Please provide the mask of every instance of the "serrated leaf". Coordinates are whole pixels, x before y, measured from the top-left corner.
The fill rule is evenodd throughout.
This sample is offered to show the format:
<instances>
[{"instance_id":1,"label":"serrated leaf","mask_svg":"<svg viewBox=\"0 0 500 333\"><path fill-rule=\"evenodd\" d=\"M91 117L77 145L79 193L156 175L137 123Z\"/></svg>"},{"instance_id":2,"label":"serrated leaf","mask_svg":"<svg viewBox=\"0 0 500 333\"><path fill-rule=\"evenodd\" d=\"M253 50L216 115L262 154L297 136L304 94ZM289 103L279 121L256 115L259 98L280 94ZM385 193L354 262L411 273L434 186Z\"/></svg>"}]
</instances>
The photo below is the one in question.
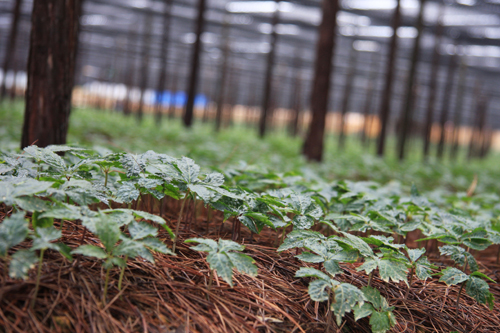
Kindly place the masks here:
<instances>
[{"instance_id":1,"label":"serrated leaf","mask_svg":"<svg viewBox=\"0 0 500 333\"><path fill-rule=\"evenodd\" d=\"M466 291L468 295L472 297L478 302L482 304L486 304L489 296L490 295L489 286L485 281L478 277L474 276L470 276L466 283Z\"/></svg>"},{"instance_id":2,"label":"serrated leaf","mask_svg":"<svg viewBox=\"0 0 500 333\"><path fill-rule=\"evenodd\" d=\"M325 271L334 276L338 274L342 274L343 272L343 271L340 267L338 262L334 260L328 260L324 262L324 265Z\"/></svg>"},{"instance_id":3,"label":"serrated leaf","mask_svg":"<svg viewBox=\"0 0 500 333\"><path fill-rule=\"evenodd\" d=\"M350 284L346 283L342 283L333 287L335 295L335 303L332 304L331 307L336 316L337 325L341 325L342 318L346 313L351 312L352 308L358 303L362 305L365 300L363 293L356 287Z\"/></svg>"},{"instance_id":4,"label":"serrated leaf","mask_svg":"<svg viewBox=\"0 0 500 333\"><path fill-rule=\"evenodd\" d=\"M373 311L369 322L373 333L384 333L391 329L393 325L391 318L392 315L391 312L385 311L383 312Z\"/></svg>"},{"instance_id":5,"label":"serrated leaf","mask_svg":"<svg viewBox=\"0 0 500 333\"><path fill-rule=\"evenodd\" d=\"M112 251L114 256L127 256L133 258L134 258L140 255L141 251L143 248L143 244L140 242L132 240L126 237L122 236L121 241Z\"/></svg>"},{"instance_id":6,"label":"serrated leaf","mask_svg":"<svg viewBox=\"0 0 500 333\"><path fill-rule=\"evenodd\" d=\"M224 184L224 176L220 173L216 172L212 172L207 174L204 180L204 183L214 186L220 186Z\"/></svg>"},{"instance_id":7,"label":"serrated leaf","mask_svg":"<svg viewBox=\"0 0 500 333\"><path fill-rule=\"evenodd\" d=\"M441 282L443 282L450 286L453 285L459 284L469 279L469 276L457 269L452 267L449 267L442 271L443 274L439 280Z\"/></svg>"},{"instance_id":8,"label":"serrated leaf","mask_svg":"<svg viewBox=\"0 0 500 333\"><path fill-rule=\"evenodd\" d=\"M128 230L133 240L137 240L142 239L149 236L153 237L157 237L158 232L157 228L145 222L139 222L141 223L133 222L128 226Z\"/></svg>"},{"instance_id":9,"label":"serrated leaf","mask_svg":"<svg viewBox=\"0 0 500 333\"><path fill-rule=\"evenodd\" d=\"M122 184L118 189L115 195L118 200L124 203L130 203L134 200L137 200L140 194L140 191L136 188L134 183L127 181L122 183Z\"/></svg>"},{"instance_id":10,"label":"serrated leaf","mask_svg":"<svg viewBox=\"0 0 500 333\"><path fill-rule=\"evenodd\" d=\"M283 243L278 249L277 251L280 252L293 248L299 248L304 246L304 244L307 240L314 241L323 240L327 238L320 233L310 230L295 230L287 235L287 237Z\"/></svg>"},{"instance_id":11,"label":"serrated leaf","mask_svg":"<svg viewBox=\"0 0 500 333\"><path fill-rule=\"evenodd\" d=\"M420 248L422 249L407 249L408 254L411 262L415 262L426 252L425 248Z\"/></svg>"},{"instance_id":12,"label":"serrated leaf","mask_svg":"<svg viewBox=\"0 0 500 333\"><path fill-rule=\"evenodd\" d=\"M314 219L308 216L302 215L297 215L292 218L292 223L294 226L294 228L302 230L310 229L314 224Z\"/></svg>"},{"instance_id":13,"label":"serrated leaf","mask_svg":"<svg viewBox=\"0 0 500 333\"><path fill-rule=\"evenodd\" d=\"M82 245L70 252L73 254L79 254L90 257L94 257L100 259L104 259L108 257L108 256L105 251L101 248L97 246L91 245Z\"/></svg>"},{"instance_id":14,"label":"serrated leaf","mask_svg":"<svg viewBox=\"0 0 500 333\"><path fill-rule=\"evenodd\" d=\"M123 167L126 171L129 178L136 177L142 172L144 172L146 168L146 161L140 155L128 154L124 154L119 160Z\"/></svg>"},{"instance_id":15,"label":"serrated leaf","mask_svg":"<svg viewBox=\"0 0 500 333\"><path fill-rule=\"evenodd\" d=\"M258 267L254 264L255 260L249 256L241 253L226 252L227 255L236 269L241 272L247 274L251 276L257 276L258 272Z\"/></svg>"},{"instance_id":16,"label":"serrated leaf","mask_svg":"<svg viewBox=\"0 0 500 333\"><path fill-rule=\"evenodd\" d=\"M359 303L357 305L353 307L355 321L366 317L370 315L371 315L374 310L372 305L368 303L364 303L361 305L360 306Z\"/></svg>"},{"instance_id":17,"label":"serrated leaf","mask_svg":"<svg viewBox=\"0 0 500 333\"><path fill-rule=\"evenodd\" d=\"M191 238L186 240L185 239L185 243L198 243L206 246L206 250L202 250L200 251L207 252L211 252L209 251L217 252L218 248L218 243L215 241L211 239L197 238ZM191 249L195 249L195 247L191 247Z\"/></svg>"},{"instance_id":18,"label":"serrated leaf","mask_svg":"<svg viewBox=\"0 0 500 333\"><path fill-rule=\"evenodd\" d=\"M27 250L19 250L13 254L10 262L9 269L9 276L14 279L18 278L27 279L29 270L34 268L39 259L33 251Z\"/></svg>"},{"instance_id":19,"label":"serrated leaf","mask_svg":"<svg viewBox=\"0 0 500 333\"><path fill-rule=\"evenodd\" d=\"M5 257L7 253L10 248L17 245L26 239L28 232L28 221L24 217L24 213L18 212L13 214L9 217L4 219L4 220L0 225L0 257Z\"/></svg>"},{"instance_id":20,"label":"serrated leaf","mask_svg":"<svg viewBox=\"0 0 500 333\"><path fill-rule=\"evenodd\" d=\"M105 216L101 215L99 222L95 224L96 233L104 246L106 250L106 252L111 253L115 245L120 238L121 232L118 224L115 222L106 218Z\"/></svg>"},{"instance_id":21,"label":"serrated leaf","mask_svg":"<svg viewBox=\"0 0 500 333\"><path fill-rule=\"evenodd\" d=\"M32 244L31 250L36 250L49 249L58 250L57 245L52 242L60 238L62 235L61 231L56 229L53 227L46 228L38 228Z\"/></svg>"},{"instance_id":22,"label":"serrated leaf","mask_svg":"<svg viewBox=\"0 0 500 333\"><path fill-rule=\"evenodd\" d=\"M311 281L309 284L308 291L310 298L314 301L320 302L323 301L327 301L329 297L328 291L325 289L330 288L331 288L331 283L327 280L322 279L318 279L318 280Z\"/></svg>"},{"instance_id":23,"label":"serrated leaf","mask_svg":"<svg viewBox=\"0 0 500 333\"><path fill-rule=\"evenodd\" d=\"M148 238L142 239L141 242L143 245L154 251L165 254L173 255L177 255L171 251L164 243L157 238L153 238L149 237Z\"/></svg>"},{"instance_id":24,"label":"serrated leaf","mask_svg":"<svg viewBox=\"0 0 500 333\"><path fill-rule=\"evenodd\" d=\"M216 270L218 276L228 283L233 288L232 277L232 269L234 266L228 256L224 253L210 253L207 257L207 261L212 269Z\"/></svg>"},{"instance_id":25,"label":"serrated leaf","mask_svg":"<svg viewBox=\"0 0 500 333\"><path fill-rule=\"evenodd\" d=\"M195 163L192 159L185 157L183 157L179 160L177 160L176 165L180 172L180 175L183 181L188 184L192 184L196 182L198 180L198 176L200 171L200 167L197 165Z\"/></svg>"},{"instance_id":26,"label":"serrated leaf","mask_svg":"<svg viewBox=\"0 0 500 333\"><path fill-rule=\"evenodd\" d=\"M367 257L373 257L373 252L369 245L359 237L356 236L345 232L341 232L344 237L345 238L336 237L332 238L337 241L348 245L353 249L358 250L362 256Z\"/></svg>"},{"instance_id":27,"label":"serrated leaf","mask_svg":"<svg viewBox=\"0 0 500 333\"><path fill-rule=\"evenodd\" d=\"M325 259L321 256L308 252L304 252L299 255L296 255L295 257L302 261L310 263L320 263L325 261Z\"/></svg>"},{"instance_id":28,"label":"serrated leaf","mask_svg":"<svg viewBox=\"0 0 500 333\"><path fill-rule=\"evenodd\" d=\"M391 260L387 260L381 259L378 264L379 272L381 279L388 283L390 279L396 283L402 281L408 284L407 279L407 272L408 274L407 268L405 264L397 261Z\"/></svg>"},{"instance_id":29,"label":"serrated leaf","mask_svg":"<svg viewBox=\"0 0 500 333\"><path fill-rule=\"evenodd\" d=\"M219 239L218 244L218 251L220 252L239 251L243 251L245 247L233 241L227 240Z\"/></svg>"},{"instance_id":30,"label":"serrated leaf","mask_svg":"<svg viewBox=\"0 0 500 333\"><path fill-rule=\"evenodd\" d=\"M302 267L296 272L295 277L313 277L325 280L325 281L329 281L330 277L326 274L316 269L309 267Z\"/></svg>"}]
</instances>

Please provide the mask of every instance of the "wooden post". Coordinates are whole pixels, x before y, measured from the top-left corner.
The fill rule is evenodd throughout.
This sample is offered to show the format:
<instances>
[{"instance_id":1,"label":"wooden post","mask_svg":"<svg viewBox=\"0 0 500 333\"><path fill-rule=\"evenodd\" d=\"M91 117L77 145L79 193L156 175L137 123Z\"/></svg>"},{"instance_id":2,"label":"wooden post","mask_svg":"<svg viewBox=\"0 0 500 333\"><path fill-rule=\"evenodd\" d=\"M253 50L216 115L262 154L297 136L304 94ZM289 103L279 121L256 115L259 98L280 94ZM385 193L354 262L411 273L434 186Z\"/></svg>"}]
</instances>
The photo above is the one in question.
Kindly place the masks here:
<instances>
[{"instance_id":1,"label":"wooden post","mask_svg":"<svg viewBox=\"0 0 500 333\"><path fill-rule=\"evenodd\" d=\"M415 94L416 72L419 59L420 43L423 27L423 17L426 0L420 0L420 8L416 25L418 35L414 40L413 50L411 60L411 65L406 88L406 97L403 112L403 120L402 127L399 134L399 160L403 160L405 156L406 142L411 127Z\"/></svg>"},{"instance_id":2,"label":"wooden post","mask_svg":"<svg viewBox=\"0 0 500 333\"><path fill-rule=\"evenodd\" d=\"M130 24L127 40L127 59L128 57L127 74L125 80L126 89L127 89L123 107L123 113L127 116L131 114L131 103L130 99L132 88L133 90L135 80L136 64L136 51L137 47L138 35L133 24Z\"/></svg>"},{"instance_id":3,"label":"wooden post","mask_svg":"<svg viewBox=\"0 0 500 333\"><path fill-rule=\"evenodd\" d=\"M463 57L460 64L458 87L457 91L455 107L454 126L451 151L450 154L450 160L456 160L458 150L459 140L459 132L462 121L462 117L464 106L464 102L466 83L466 75L467 67L465 63L465 59Z\"/></svg>"},{"instance_id":4,"label":"wooden post","mask_svg":"<svg viewBox=\"0 0 500 333\"><path fill-rule=\"evenodd\" d=\"M397 32L400 25L401 17L400 5L401 0L397 0L397 5L394 14L392 26L393 31L393 35L391 39L385 79L385 85L381 102L380 113L381 130L378 137L377 154L379 156L383 156L385 151L385 144L389 119L391 108L391 97L394 78L394 69L396 65L396 54L398 41Z\"/></svg>"},{"instance_id":5,"label":"wooden post","mask_svg":"<svg viewBox=\"0 0 500 333\"><path fill-rule=\"evenodd\" d=\"M451 103L451 92L452 94L456 65L456 54L450 57L448 68L445 90L443 95L442 106L440 117L440 125L441 129L440 138L437 149L437 158L442 159L443 155L446 136L446 124L448 120L448 116L449 110Z\"/></svg>"},{"instance_id":6,"label":"wooden post","mask_svg":"<svg viewBox=\"0 0 500 333\"><path fill-rule=\"evenodd\" d=\"M28 86L25 99L25 110L23 130L21 142L21 149L35 142L38 146L43 147L53 144L65 144L71 107L71 99L74 82L79 26L79 19L81 12L81 0L34 0L31 24L30 48L28 63Z\"/></svg>"},{"instance_id":7,"label":"wooden post","mask_svg":"<svg viewBox=\"0 0 500 333\"><path fill-rule=\"evenodd\" d=\"M221 39L222 43L222 55L221 59L220 70L217 87L217 103L215 124L215 128L216 132L220 131L222 123L222 116L225 102L225 98L226 83L228 75L228 68L230 48L230 42L229 38L230 28L229 22L227 17L225 17L224 22L222 29L222 35Z\"/></svg>"},{"instance_id":8,"label":"wooden post","mask_svg":"<svg viewBox=\"0 0 500 333\"><path fill-rule=\"evenodd\" d=\"M176 97L178 89L180 75L179 70L175 65L173 67L172 65L173 71L171 75L171 96L170 100L168 113L169 119L173 119L175 117L176 109ZM181 52L176 52L178 53L180 57L182 57Z\"/></svg>"},{"instance_id":9,"label":"wooden post","mask_svg":"<svg viewBox=\"0 0 500 333\"><path fill-rule=\"evenodd\" d=\"M295 55L294 66L295 75L291 95L291 100L290 104L292 111L292 116L291 121L289 127L291 136L296 137L299 131L299 125L302 108L302 71L301 67L302 65L302 60L297 50L297 54Z\"/></svg>"},{"instance_id":10,"label":"wooden post","mask_svg":"<svg viewBox=\"0 0 500 333\"><path fill-rule=\"evenodd\" d=\"M204 15L206 7L206 0L198 0L198 11L196 31L196 39L194 44L192 57L191 62L189 81L187 92L188 92L187 100L184 112L183 120L185 127L191 127L193 121L194 105L196 94L199 73L200 57L202 49L202 45L201 36L203 32L204 22Z\"/></svg>"},{"instance_id":11,"label":"wooden post","mask_svg":"<svg viewBox=\"0 0 500 333\"><path fill-rule=\"evenodd\" d=\"M148 10L144 15L143 32L143 38L144 42L141 50L142 54L141 58L140 81L140 89L141 91L138 109L137 112L137 118L138 122L141 122L143 117L144 100L145 92L147 88L149 77L149 64L150 54L151 40L153 17L152 12Z\"/></svg>"},{"instance_id":12,"label":"wooden post","mask_svg":"<svg viewBox=\"0 0 500 333\"><path fill-rule=\"evenodd\" d=\"M8 40L6 47L4 60L2 70L3 68L3 78L1 83L0 92L0 102L4 99L6 95L6 79L8 70L13 69L13 63L15 60L16 46L18 30L21 5L22 5L22 0L16 0L14 4L12 18Z\"/></svg>"},{"instance_id":13,"label":"wooden post","mask_svg":"<svg viewBox=\"0 0 500 333\"><path fill-rule=\"evenodd\" d=\"M172 19L171 17L172 3L173 0L164 0L163 23L162 39L160 57L160 69L157 86L157 93L160 94L160 98L157 98L155 107L155 111L156 123L159 126L161 123L164 107L163 107L161 98L165 91L165 87L167 72L167 66L168 56L169 46L168 48L170 30Z\"/></svg>"},{"instance_id":14,"label":"wooden post","mask_svg":"<svg viewBox=\"0 0 500 333\"><path fill-rule=\"evenodd\" d=\"M345 120L349 105L349 102L353 85L357 63L358 52L354 48L351 44L349 55L349 61L348 70L346 76L345 87L341 110L341 118L339 138L338 145L340 150L343 150L345 145Z\"/></svg>"},{"instance_id":15,"label":"wooden post","mask_svg":"<svg viewBox=\"0 0 500 333\"><path fill-rule=\"evenodd\" d=\"M424 134L424 140L423 153L424 159L427 159L429 153L430 145L430 141L431 131L435 108L436 95L437 91L438 80L437 79L439 70L440 56L439 50L444 29L442 19L443 21L445 7L441 4L439 17L435 35L435 43L433 53L430 82L429 89L429 96L427 105L427 109L425 121Z\"/></svg>"},{"instance_id":16,"label":"wooden post","mask_svg":"<svg viewBox=\"0 0 500 333\"><path fill-rule=\"evenodd\" d=\"M366 97L364 106L363 111L364 116L363 117L363 130L361 136L361 141L364 146L367 142L367 137L368 129L372 127L368 125L373 122L369 122L368 119L371 113L371 110L373 103L375 95L375 88L378 72L380 54L376 53L372 53L370 71L369 76L368 85L366 89Z\"/></svg>"},{"instance_id":17,"label":"wooden post","mask_svg":"<svg viewBox=\"0 0 500 333\"><path fill-rule=\"evenodd\" d=\"M265 78L264 87L262 107L261 112L259 126L259 135L262 139L265 136L267 123L271 112L269 110L271 102L272 88L273 73L275 57L275 52L277 41L277 34L276 27L279 21L279 0L275 0L276 8L273 15L272 22L272 28L270 44L270 50L267 57L267 61Z\"/></svg>"},{"instance_id":18,"label":"wooden post","mask_svg":"<svg viewBox=\"0 0 500 333\"><path fill-rule=\"evenodd\" d=\"M323 0L322 5L322 21L319 27L319 36L316 48L316 55L313 84L311 95L311 108L312 118L303 147L303 153L308 160L313 161L321 161L323 156L324 135L330 88L330 81L332 70L332 58L334 54L335 44L336 19L339 6L338 0Z\"/></svg>"}]
</instances>

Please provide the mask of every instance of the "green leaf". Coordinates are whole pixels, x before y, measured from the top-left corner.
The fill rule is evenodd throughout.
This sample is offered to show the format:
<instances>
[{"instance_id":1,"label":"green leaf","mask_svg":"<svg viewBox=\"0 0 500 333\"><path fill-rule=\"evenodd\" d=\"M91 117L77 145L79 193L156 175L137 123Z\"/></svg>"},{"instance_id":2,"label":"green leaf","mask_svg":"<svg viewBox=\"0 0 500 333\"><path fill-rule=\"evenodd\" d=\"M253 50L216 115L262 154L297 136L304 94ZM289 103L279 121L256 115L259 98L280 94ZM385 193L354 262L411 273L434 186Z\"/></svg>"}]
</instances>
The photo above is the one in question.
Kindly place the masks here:
<instances>
[{"instance_id":1,"label":"green leaf","mask_svg":"<svg viewBox=\"0 0 500 333\"><path fill-rule=\"evenodd\" d=\"M320 263L325 261L326 260L322 257L318 255L308 252L304 252L299 255L295 256L297 258L302 261L310 263Z\"/></svg>"},{"instance_id":2,"label":"green leaf","mask_svg":"<svg viewBox=\"0 0 500 333\"><path fill-rule=\"evenodd\" d=\"M153 238L149 237L144 239L143 240L142 238L141 243L148 248L154 251L165 254L173 255L177 255L171 251L163 242L156 238Z\"/></svg>"},{"instance_id":3,"label":"green leaf","mask_svg":"<svg viewBox=\"0 0 500 333\"><path fill-rule=\"evenodd\" d=\"M404 263L393 260L389 260L381 259L378 264L379 272L381 279L388 283L390 279L396 283L402 281L408 284L407 279L407 273L408 273L406 265Z\"/></svg>"},{"instance_id":4,"label":"green leaf","mask_svg":"<svg viewBox=\"0 0 500 333\"><path fill-rule=\"evenodd\" d=\"M211 239L197 238L192 238L185 240L185 243L198 243L204 246L198 246L192 247L190 248L197 251L208 252L217 252L218 248L218 243L215 241Z\"/></svg>"},{"instance_id":5,"label":"green leaf","mask_svg":"<svg viewBox=\"0 0 500 333\"><path fill-rule=\"evenodd\" d=\"M294 226L294 228L302 230L310 229L314 224L314 219L308 216L302 215L297 215L292 218L292 223Z\"/></svg>"},{"instance_id":6,"label":"green leaf","mask_svg":"<svg viewBox=\"0 0 500 333\"><path fill-rule=\"evenodd\" d=\"M451 259L461 266L465 265L465 261L466 259L472 272L479 269L477 262L473 256L464 249L458 246L454 245L446 245L439 248L441 255L446 255L451 257Z\"/></svg>"},{"instance_id":7,"label":"green leaf","mask_svg":"<svg viewBox=\"0 0 500 333\"><path fill-rule=\"evenodd\" d=\"M323 301L327 301L329 297L328 291L326 289L332 287L331 283L327 280L322 279L318 279L318 280L311 281L308 288L308 292L310 296L310 298L314 301L320 302Z\"/></svg>"},{"instance_id":8,"label":"green leaf","mask_svg":"<svg viewBox=\"0 0 500 333\"><path fill-rule=\"evenodd\" d=\"M133 222L128 226L128 230L130 234L132 239L135 240L142 239L149 236L153 237L157 237L158 232L157 228L145 222L139 222L141 223Z\"/></svg>"},{"instance_id":9,"label":"green leaf","mask_svg":"<svg viewBox=\"0 0 500 333\"><path fill-rule=\"evenodd\" d=\"M335 295L335 303L332 304L331 307L336 316L337 325L341 325L343 314L350 312L356 304L363 304L365 300L363 293L356 287L350 284L346 283L342 283L333 287Z\"/></svg>"},{"instance_id":10,"label":"green leaf","mask_svg":"<svg viewBox=\"0 0 500 333\"><path fill-rule=\"evenodd\" d=\"M480 278L475 276L471 276L467 281L466 286L466 291L468 295L472 297L478 302L482 304L490 303L487 301L490 297L489 285L485 281ZM491 305L489 309L492 309Z\"/></svg>"},{"instance_id":11,"label":"green leaf","mask_svg":"<svg viewBox=\"0 0 500 333\"><path fill-rule=\"evenodd\" d=\"M59 247L52 242L60 238L62 235L61 231L56 229L53 227L46 228L38 228L32 244L31 250L40 250L51 249L59 251Z\"/></svg>"},{"instance_id":12,"label":"green leaf","mask_svg":"<svg viewBox=\"0 0 500 333\"><path fill-rule=\"evenodd\" d=\"M407 249L408 254L411 262L415 262L426 252L425 248L420 248L422 249Z\"/></svg>"},{"instance_id":13,"label":"green leaf","mask_svg":"<svg viewBox=\"0 0 500 333\"><path fill-rule=\"evenodd\" d=\"M287 237L283 243L278 249L277 251L280 252L290 249L295 248L299 248L304 247L304 243L309 240L310 242L327 239L324 235L318 232L310 230L294 230L287 235Z\"/></svg>"},{"instance_id":14,"label":"green leaf","mask_svg":"<svg viewBox=\"0 0 500 333\"><path fill-rule=\"evenodd\" d=\"M444 282L445 283L449 286L459 284L469 279L469 276L457 269L452 267L449 267L442 271L443 274L439 280L440 282Z\"/></svg>"},{"instance_id":15,"label":"green leaf","mask_svg":"<svg viewBox=\"0 0 500 333\"><path fill-rule=\"evenodd\" d=\"M357 305L353 307L355 321L366 317L372 314L373 310L374 312L373 306L368 303L364 303L361 305L358 303Z\"/></svg>"},{"instance_id":16,"label":"green leaf","mask_svg":"<svg viewBox=\"0 0 500 333\"><path fill-rule=\"evenodd\" d=\"M127 181L122 183L122 184L118 189L115 195L118 200L119 201L125 203L130 203L134 200L137 200L140 194L140 191L136 188L134 183L132 182Z\"/></svg>"},{"instance_id":17,"label":"green leaf","mask_svg":"<svg viewBox=\"0 0 500 333\"><path fill-rule=\"evenodd\" d=\"M114 221L108 219L105 215L101 214L101 217L99 221L96 225L96 233L99 238L104 246L106 250L106 252L111 253L115 245L120 238L121 232L118 224Z\"/></svg>"},{"instance_id":18,"label":"green leaf","mask_svg":"<svg viewBox=\"0 0 500 333\"><path fill-rule=\"evenodd\" d=\"M192 159L186 157L182 157L181 159L176 161L176 166L180 172L180 175L183 181L188 184L192 184L196 182L198 180L198 176L200 171L200 167L197 165L195 163Z\"/></svg>"},{"instance_id":19,"label":"green leaf","mask_svg":"<svg viewBox=\"0 0 500 333\"><path fill-rule=\"evenodd\" d=\"M227 240L219 239L218 246L218 251L220 252L239 251L243 251L245 247L233 241Z\"/></svg>"},{"instance_id":20,"label":"green leaf","mask_svg":"<svg viewBox=\"0 0 500 333\"><path fill-rule=\"evenodd\" d=\"M218 276L228 283L233 288L232 277L232 269L234 266L231 261L227 254L223 253L210 253L207 257L207 261L209 264L211 269L215 269Z\"/></svg>"},{"instance_id":21,"label":"green leaf","mask_svg":"<svg viewBox=\"0 0 500 333\"><path fill-rule=\"evenodd\" d=\"M300 278L303 277L313 277L328 281L330 280L330 277L326 274L316 269L308 267L302 267L296 272L295 276Z\"/></svg>"},{"instance_id":22,"label":"green leaf","mask_svg":"<svg viewBox=\"0 0 500 333\"><path fill-rule=\"evenodd\" d=\"M22 212L18 212L13 214L9 217L4 219L4 220L0 225L0 257L5 257L7 254L10 248L17 245L26 239L29 230L28 227L28 221L24 218L24 214Z\"/></svg>"},{"instance_id":23,"label":"green leaf","mask_svg":"<svg viewBox=\"0 0 500 333\"><path fill-rule=\"evenodd\" d=\"M391 312L387 311L382 312L374 311L371 316L369 322L373 333L384 333L391 329L391 328L395 323L395 319L393 319L393 316Z\"/></svg>"},{"instance_id":24,"label":"green leaf","mask_svg":"<svg viewBox=\"0 0 500 333\"><path fill-rule=\"evenodd\" d=\"M241 272L247 274L251 276L257 276L258 272L258 267L254 264L255 260L249 256L241 253L236 253L228 252L227 255L236 269Z\"/></svg>"},{"instance_id":25,"label":"green leaf","mask_svg":"<svg viewBox=\"0 0 500 333\"><path fill-rule=\"evenodd\" d=\"M222 186L224 183L224 176L220 173L216 172L212 172L207 174L204 180L204 183L214 186Z\"/></svg>"},{"instance_id":26,"label":"green leaf","mask_svg":"<svg viewBox=\"0 0 500 333\"><path fill-rule=\"evenodd\" d=\"M474 276L489 280L490 281L494 283L496 283L496 281L484 274L478 271L476 271L472 273L471 272L470 276Z\"/></svg>"},{"instance_id":27,"label":"green leaf","mask_svg":"<svg viewBox=\"0 0 500 333\"><path fill-rule=\"evenodd\" d=\"M362 288L362 291L365 297L366 301L370 302L374 308L380 310L382 306L383 297L381 296L380 291L372 287L367 286Z\"/></svg>"},{"instance_id":28,"label":"green leaf","mask_svg":"<svg viewBox=\"0 0 500 333\"><path fill-rule=\"evenodd\" d=\"M335 237L333 238L335 241L343 243L349 246L353 249L358 250L362 256L367 257L373 257L373 252L369 245L359 237L356 236L342 231L342 236L343 234L345 238Z\"/></svg>"},{"instance_id":29,"label":"green leaf","mask_svg":"<svg viewBox=\"0 0 500 333\"><path fill-rule=\"evenodd\" d=\"M18 278L27 279L29 270L34 268L39 259L33 251L27 250L19 250L13 254L9 267L9 276L14 279Z\"/></svg>"},{"instance_id":30,"label":"green leaf","mask_svg":"<svg viewBox=\"0 0 500 333\"><path fill-rule=\"evenodd\" d=\"M42 212L47 211L51 209L51 205L49 201L42 200L42 199L37 197L23 196L24 197L19 197L14 199L15 204L19 207L25 211L34 212Z\"/></svg>"},{"instance_id":31,"label":"green leaf","mask_svg":"<svg viewBox=\"0 0 500 333\"><path fill-rule=\"evenodd\" d=\"M90 257L94 257L100 259L104 259L108 257L108 256L105 251L101 248L93 245L82 245L70 252L73 254L79 254Z\"/></svg>"},{"instance_id":32,"label":"green leaf","mask_svg":"<svg viewBox=\"0 0 500 333\"><path fill-rule=\"evenodd\" d=\"M113 249L113 255L116 256L127 256L133 258L134 258L140 255L142 250L144 248L142 243L137 241L132 240L126 237L122 236L120 244ZM149 252L144 255L151 257L149 256L151 256ZM146 258L147 260L147 257L143 257Z\"/></svg>"},{"instance_id":33,"label":"green leaf","mask_svg":"<svg viewBox=\"0 0 500 333\"><path fill-rule=\"evenodd\" d=\"M340 267L338 262L334 260L328 260L324 262L324 266L325 270L326 271L333 276L334 276L338 274L342 274L343 272L343 271Z\"/></svg>"}]
</instances>

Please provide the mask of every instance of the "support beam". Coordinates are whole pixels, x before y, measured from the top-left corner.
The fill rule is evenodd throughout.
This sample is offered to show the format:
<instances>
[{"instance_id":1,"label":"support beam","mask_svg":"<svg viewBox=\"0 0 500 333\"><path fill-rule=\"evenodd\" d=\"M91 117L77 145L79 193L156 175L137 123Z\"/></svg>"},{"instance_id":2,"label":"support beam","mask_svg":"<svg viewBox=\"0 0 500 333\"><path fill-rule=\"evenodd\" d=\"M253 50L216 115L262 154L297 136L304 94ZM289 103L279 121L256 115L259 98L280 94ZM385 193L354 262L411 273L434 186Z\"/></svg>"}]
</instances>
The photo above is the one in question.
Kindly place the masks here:
<instances>
[{"instance_id":1,"label":"support beam","mask_svg":"<svg viewBox=\"0 0 500 333\"><path fill-rule=\"evenodd\" d=\"M304 144L302 152L309 161L321 161L323 157L324 134L331 82L332 64L332 60L335 48L335 34L337 23L337 13L339 8L339 4L338 0L323 0L322 5L322 21L319 27L319 36L316 48L316 55L313 84L311 95L311 108L312 118Z\"/></svg>"}]
</instances>

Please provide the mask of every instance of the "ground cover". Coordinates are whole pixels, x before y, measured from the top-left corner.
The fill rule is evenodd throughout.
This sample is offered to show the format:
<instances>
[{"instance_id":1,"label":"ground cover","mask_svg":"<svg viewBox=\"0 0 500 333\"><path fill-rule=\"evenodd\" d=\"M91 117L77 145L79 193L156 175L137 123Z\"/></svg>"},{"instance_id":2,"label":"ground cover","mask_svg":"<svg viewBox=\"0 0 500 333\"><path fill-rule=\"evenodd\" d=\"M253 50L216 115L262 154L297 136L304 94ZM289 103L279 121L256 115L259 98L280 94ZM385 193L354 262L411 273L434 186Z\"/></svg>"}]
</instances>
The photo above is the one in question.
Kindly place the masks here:
<instances>
[{"instance_id":1,"label":"ground cover","mask_svg":"<svg viewBox=\"0 0 500 333\"><path fill-rule=\"evenodd\" d=\"M85 148L64 146L41 149L33 145L20 152L7 149L17 134L7 125L0 132L4 150L0 158L0 249L2 277L0 296L0 322L6 331L274 332L496 332L500 324L498 298L500 294L497 257L500 243L499 200L490 181L497 179L492 160L448 167L436 163L438 171L421 166L398 166L393 162L374 159L372 164L355 157L356 147L336 156L323 165L306 165L292 150L300 146L299 140L288 141L283 132L261 143L243 128L215 136L209 126L198 126L189 132L161 128L153 135L154 123L138 125L115 114L104 114L97 123L89 121L95 110L74 115L71 142L78 142ZM91 150L94 141L81 138L107 123L110 135ZM142 144L161 148L160 142L165 142L165 151L183 151L178 155L139 151ZM4 117L15 125L16 111ZM180 155L198 156L206 165ZM253 157L253 163L238 162ZM373 173L352 172L356 168ZM120 150L129 141L131 148ZM212 143L216 149L205 151Z\"/></svg>"}]
</instances>

